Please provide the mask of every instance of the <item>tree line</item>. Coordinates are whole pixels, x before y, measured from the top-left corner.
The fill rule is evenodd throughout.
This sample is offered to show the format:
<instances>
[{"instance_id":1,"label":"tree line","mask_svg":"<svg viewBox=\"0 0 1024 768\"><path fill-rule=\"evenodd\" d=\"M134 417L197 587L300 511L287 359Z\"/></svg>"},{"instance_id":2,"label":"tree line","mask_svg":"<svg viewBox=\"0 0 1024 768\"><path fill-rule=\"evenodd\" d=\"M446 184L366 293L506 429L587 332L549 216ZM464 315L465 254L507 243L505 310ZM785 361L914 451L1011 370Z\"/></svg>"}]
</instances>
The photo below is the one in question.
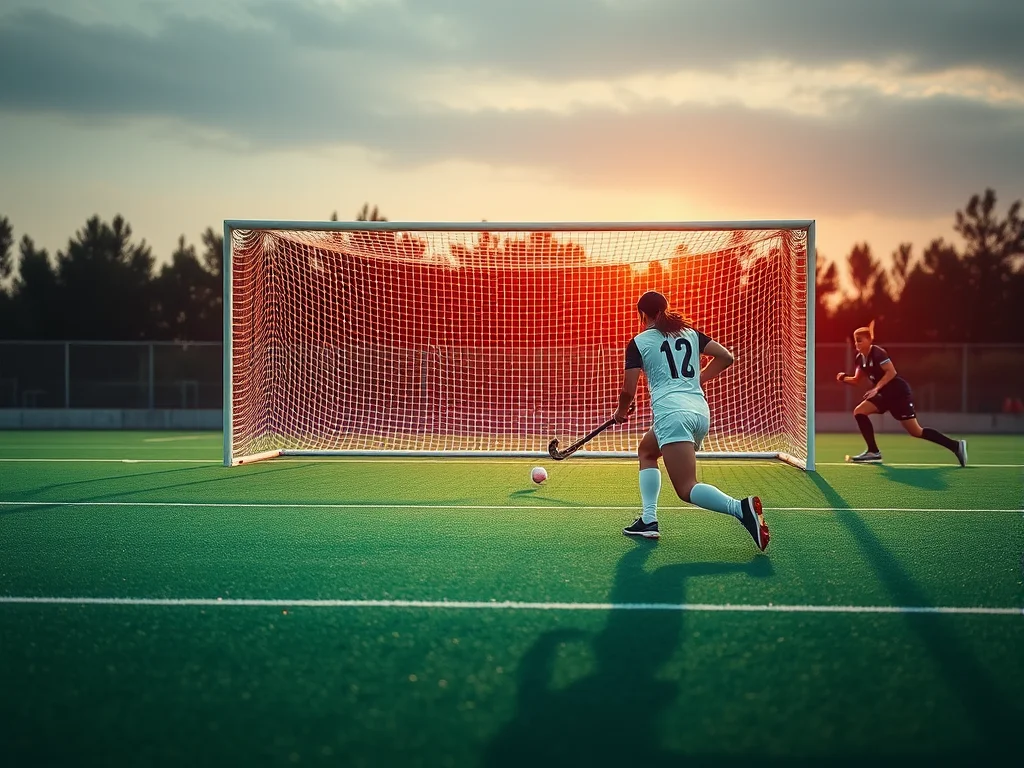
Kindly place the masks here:
<instances>
[{"instance_id":1,"label":"tree line","mask_svg":"<svg viewBox=\"0 0 1024 768\"><path fill-rule=\"evenodd\" d=\"M129 224L120 215L108 222L92 216L54 258L26 235L15 245L12 222L0 215L0 338L30 340L171 340L216 341L222 338L223 236L211 227L201 233L198 247L181 236L169 260L158 268L150 245L135 238ZM971 196L965 207L955 212L953 227L962 244L936 238L918 256L909 242L899 245L888 266L864 243L856 244L842 262L817 255L816 336L821 343L847 340L852 329L875 319L879 334L889 342L1024 343L1024 229L1020 199L1011 204L1005 215L999 214L994 190ZM387 220L367 204L357 214L356 220ZM844 263L850 287L844 289L839 274Z\"/></svg>"}]
</instances>

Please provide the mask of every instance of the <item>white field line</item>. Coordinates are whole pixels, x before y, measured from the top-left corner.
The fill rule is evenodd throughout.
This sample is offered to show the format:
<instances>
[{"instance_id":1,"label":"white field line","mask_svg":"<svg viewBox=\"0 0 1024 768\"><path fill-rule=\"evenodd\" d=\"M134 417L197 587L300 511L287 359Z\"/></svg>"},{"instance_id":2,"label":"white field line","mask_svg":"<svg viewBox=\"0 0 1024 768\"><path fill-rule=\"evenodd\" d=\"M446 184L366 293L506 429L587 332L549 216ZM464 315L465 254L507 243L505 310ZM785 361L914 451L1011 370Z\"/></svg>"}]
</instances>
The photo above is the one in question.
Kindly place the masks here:
<instances>
[{"instance_id":1,"label":"white field line","mask_svg":"<svg viewBox=\"0 0 1024 768\"><path fill-rule=\"evenodd\" d=\"M325 457L284 457L267 461L312 464L476 464L481 465L536 464L540 459L525 459L513 457L498 459L481 459L462 457L422 457L386 458L370 457L366 458L348 457L329 458ZM101 458L27 457L0 457L0 462L31 462L142 463L223 464L223 459L157 459ZM738 460L716 459L706 459L703 466L754 466L793 469L789 464L773 459L744 459ZM889 463L869 466L885 466L897 468L957 468L953 462L939 463ZM595 462L592 466L624 465L633 466L637 463L634 459L590 459L570 465L576 467ZM1024 463L995 463L991 464L970 464L968 468L1024 468ZM817 462L817 467L849 467L862 466L851 462Z\"/></svg>"},{"instance_id":2,"label":"white field line","mask_svg":"<svg viewBox=\"0 0 1024 768\"><path fill-rule=\"evenodd\" d=\"M0 507L29 506L64 507L149 507L172 508L309 509L367 510L387 509L436 510L545 511L586 511L591 510L632 511L637 509L635 504L617 505L506 505L387 502L371 503L289 503L195 502L127 501L22 501L0 501ZM826 512L846 511L853 512L908 512L963 513L977 512L992 513L1017 513L1023 510L1008 508L888 508L786 507L765 507L765 509L777 511ZM692 511L698 508L691 506L661 506L658 511Z\"/></svg>"},{"instance_id":3,"label":"white field line","mask_svg":"<svg viewBox=\"0 0 1024 768\"><path fill-rule=\"evenodd\" d=\"M939 468L943 467L960 469L960 467L954 462L936 463L893 463L887 462L875 464L866 464L862 465L851 462L816 462L816 466L841 467L869 466L896 467ZM980 464L970 463L967 468L1024 468L1024 464L1019 463L997 464Z\"/></svg>"},{"instance_id":4,"label":"white field line","mask_svg":"<svg viewBox=\"0 0 1024 768\"><path fill-rule=\"evenodd\" d=\"M199 440L208 440L212 442L213 438L203 435L191 435L189 436L161 437L162 438L146 438L141 442L150 443L156 443L182 441Z\"/></svg>"},{"instance_id":5,"label":"white field line","mask_svg":"<svg viewBox=\"0 0 1024 768\"><path fill-rule=\"evenodd\" d=\"M604 603L491 601L314 599L162 598L68 597L27 596L0 596L0 605L69 605L198 607L347 608L405 608L450 610L601 611L619 610L697 612L877 614L920 614L997 615L1024 616L1024 608L967 606L814 605L756 604L646 603Z\"/></svg>"},{"instance_id":6,"label":"white field line","mask_svg":"<svg viewBox=\"0 0 1024 768\"><path fill-rule=\"evenodd\" d=\"M0 458L0 462L15 463L124 463L128 464L145 463L184 464L222 464L223 460L205 459L124 459L102 458Z\"/></svg>"}]
</instances>

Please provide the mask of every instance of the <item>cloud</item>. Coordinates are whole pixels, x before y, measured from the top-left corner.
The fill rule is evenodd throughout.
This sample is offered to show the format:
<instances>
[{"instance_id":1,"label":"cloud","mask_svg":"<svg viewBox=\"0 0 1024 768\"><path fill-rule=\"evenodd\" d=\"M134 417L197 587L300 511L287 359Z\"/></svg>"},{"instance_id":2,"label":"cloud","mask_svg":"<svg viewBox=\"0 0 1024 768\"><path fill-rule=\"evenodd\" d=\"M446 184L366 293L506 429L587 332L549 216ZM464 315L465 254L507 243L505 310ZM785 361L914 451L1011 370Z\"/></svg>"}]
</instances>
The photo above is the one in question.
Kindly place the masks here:
<instances>
[{"instance_id":1,"label":"cloud","mask_svg":"<svg viewBox=\"0 0 1024 768\"><path fill-rule=\"evenodd\" d=\"M296 42L332 48L356 46L365 51L386 49L414 60L425 55L450 65L492 67L515 73L558 78L603 77L694 68L719 69L736 63L780 58L818 67L853 61L883 63L899 59L910 72L931 72L960 67L980 67L1019 76L1024 74L1024 60L1019 31L1024 28L1024 5L1016 0L871 0L717 0L558 0L509 0L483 3L476 0L435 0L431 2L296 3L289 0L257 0L249 8L254 17L269 21Z\"/></svg>"},{"instance_id":2,"label":"cloud","mask_svg":"<svg viewBox=\"0 0 1024 768\"><path fill-rule=\"evenodd\" d=\"M1017 194L1024 174L1024 111L1009 112L951 100L932 100L910 108L886 98L864 97L860 112L870 116L858 121L842 119L808 119L779 112L762 113L739 107L650 107L623 113L585 111L561 118L539 113L477 114L470 130L459 119L446 116L420 118L411 133L398 122L378 126L377 139L396 161L410 163L443 155L484 162L548 168L554 176L580 183L647 192L659 189L756 210L769 203L773 210L800 216L808 212L839 213L872 210L898 215L930 215L949 212L969 194L987 186Z\"/></svg>"},{"instance_id":3,"label":"cloud","mask_svg":"<svg viewBox=\"0 0 1024 768\"><path fill-rule=\"evenodd\" d=\"M82 12L75 18L44 10L17 10L0 16L0 81L0 110L82 116L158 117L176 121L185 136L192 130L230 137L250 148L349 144L370 149L396 167L454 159L538 169L559 180L647 192L664 189L751 208L842 213L872 210L902 215L944 214L987 185L1017 196L1024 173L1024 101L991 99L992 83L1019 95L1024 87L1020 50L1011 30L1024 27L1024 4L1013 2L818 2L735 0L713 4L578 0L483 3L459 0L422 4L391 2L308 3L234 0L230 5L148 5L150 15L112 24ZM703 72L723 79L698 96L640 91L623 78L660 72L686 79ZM773 102L740 65L768 57L783 63L781 95ZM967 66L983 85L950 93L927 83L954 82L947 76L921 82L922 72ZM488 103L471 105L459 79L496 92ZM573 99L573 89L600 82L615 96ZM529 91L539 83L570 105L556 110ZM846 70L811 69L851 62L878 62L881 69ZM515 109L502 109L502 93L524 99Z\"/></svg>"}]
</instances>

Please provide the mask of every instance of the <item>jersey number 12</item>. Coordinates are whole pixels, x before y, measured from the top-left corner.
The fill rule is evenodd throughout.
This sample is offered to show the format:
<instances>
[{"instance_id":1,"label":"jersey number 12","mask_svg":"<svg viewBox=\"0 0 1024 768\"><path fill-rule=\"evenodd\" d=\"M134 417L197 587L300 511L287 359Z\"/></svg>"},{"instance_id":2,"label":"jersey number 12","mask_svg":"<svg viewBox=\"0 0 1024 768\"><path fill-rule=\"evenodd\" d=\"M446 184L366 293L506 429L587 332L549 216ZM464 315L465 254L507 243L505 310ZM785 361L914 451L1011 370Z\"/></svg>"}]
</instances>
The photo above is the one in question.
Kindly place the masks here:
<instances>
[{"instance_id":1,"label":"jersey number 12","mask_svg":"<svg viewBox=\"0 0 1024 768\"><path fill-rule=\"evenodd\" d=\"M685 346L685 353L682 366L682 376L685 378L693 378L695 375L695 371L691 364L692 348L688 340L682 337L678 337L674 345L676 351L682 350ZM659 349L665 354L668 364L672 379L676 379L680 377L679 370L676 365L669 341L665 340Z\"/></svg>"}]
</instances>

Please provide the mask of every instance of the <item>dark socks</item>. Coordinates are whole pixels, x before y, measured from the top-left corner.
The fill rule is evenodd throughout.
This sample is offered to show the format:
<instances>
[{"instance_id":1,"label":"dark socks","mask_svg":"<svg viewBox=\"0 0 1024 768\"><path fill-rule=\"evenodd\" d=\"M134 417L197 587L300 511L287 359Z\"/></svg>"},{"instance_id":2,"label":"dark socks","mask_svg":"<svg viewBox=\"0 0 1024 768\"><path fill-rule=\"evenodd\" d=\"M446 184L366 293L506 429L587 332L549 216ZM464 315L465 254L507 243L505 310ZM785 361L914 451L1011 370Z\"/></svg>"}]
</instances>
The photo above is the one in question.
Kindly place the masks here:
<instances>
[{"instance_id":1,"label":"dark socks","mask_svg":"<svg viewBox=\"0 0 1024 768\"><path fill-rule=\"evenodd\" d=\"M944 447L952 452L956 453L959 444L936 430L929 428L924 428L921 437L926 440L933 442Z\"/></svg>"},{"instance_id":2,"label":"dark socks","mask_svg":"<svg viewBox=\"0 0 1024 768\"><path fill-rule=\"evenodd\" d=\"M877 453L879 450L875 441L873 426L869 417L863 414L856 414L856 420L866 443L868 451Z\"/></svg>"}]
</instances>

